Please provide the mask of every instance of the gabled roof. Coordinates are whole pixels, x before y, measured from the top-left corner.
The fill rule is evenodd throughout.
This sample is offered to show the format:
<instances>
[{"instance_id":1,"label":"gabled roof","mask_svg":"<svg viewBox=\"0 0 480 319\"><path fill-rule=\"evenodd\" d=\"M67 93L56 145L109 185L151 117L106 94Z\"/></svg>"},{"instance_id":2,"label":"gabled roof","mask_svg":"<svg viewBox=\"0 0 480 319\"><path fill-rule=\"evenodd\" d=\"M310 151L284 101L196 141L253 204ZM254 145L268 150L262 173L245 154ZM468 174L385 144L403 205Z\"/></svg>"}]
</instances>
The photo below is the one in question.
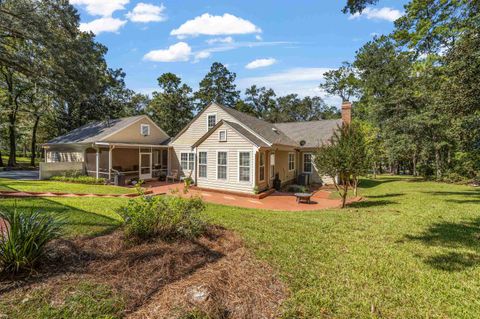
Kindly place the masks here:
<instances>
[{"instance_id":1,"label":"gabled roof","mask_svg":"<svg viewBox=\"0 0 480 319\"><path fill-rule=\"evenodd\" d=\"M105 138L136 122L142 118L149 118L144 115L139 115L137 116L127 117L105 121L93 122L73 130L64 135L55 138L44 144L53 144L92 143L103 140Z\"/></svg>"},{"instance_id":2,"label":"gabled roof","mask_svg":"<svg viewBox=\"0 0 480 319\"><path fill-rule=\"evenodd\" d=\"M342 124L342 119L336 119L334 120L325 120L301 122L275 123L276 127L295 141L297 146L304 148L308 148L317 147L328 141L337 127ZM301 141L305 141L304 145L299 144Z\"/></svg>"},{"instance_id":3,"label":"gabled roof","mask_svg":"<svg viewBox=\"0 0 480 319\"><path fill-rule=\"evenodd\" d=\"M191 146L193 147L197 147L220 127L224 124L229 126L252 143L258 147L266 147L270 146L256 136L239 124L234 122L228 121L221 119L215 126L209 130Z\"/></svg>"},{"instance_id":4,"label":"gabled roof","mask_svg":"<svg viewBox=\"0 0 480 319\"><path fill-rule=\"evenodd\" d=\"M291 146L297 146L296 142L280 131L273 124L236 110L232 108L224 106L220 104L212 102L209 106L206 107L195 116L186 127L185 127L174 137L172 141L176 140L179 136L183 134L200 115L213 104L217 105L219 107L234 118L249 130L251 131L259 137L264 140L271 144L275 144Z\"/></svg>"}]
</instances>

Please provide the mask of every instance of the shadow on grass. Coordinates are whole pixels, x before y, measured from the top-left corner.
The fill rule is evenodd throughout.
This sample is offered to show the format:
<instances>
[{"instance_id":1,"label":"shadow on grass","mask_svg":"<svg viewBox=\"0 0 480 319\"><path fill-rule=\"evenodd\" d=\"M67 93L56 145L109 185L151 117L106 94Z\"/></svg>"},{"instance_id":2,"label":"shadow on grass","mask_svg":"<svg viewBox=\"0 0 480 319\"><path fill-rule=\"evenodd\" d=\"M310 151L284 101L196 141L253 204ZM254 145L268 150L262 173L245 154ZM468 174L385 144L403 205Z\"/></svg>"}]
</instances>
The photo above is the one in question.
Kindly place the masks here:
<instances>
[{"instance_id":1,"label":"shadow on grass","mask_svg":"<svg viewBox=\"0 0 480 319\"><path fill-rule=\"evenodd\" d=\"M363 200L365 201L361 201L348 204L348 207L351 208L367 208L372 207L387 206L392 204L396 204L397 202L389 200Z\"/></svg>"},{"instance_id":2,"label":"shadow on grass","mask_svg":"<svg viewBox=\"0 0 480 319\"><path fill-rule=\"evenodd\" d=\"M480 189L471 189L473 190L459 191L443 191L423 192L423 193L436 196L442 196L445 201L460 204L480 204ZM457 197L463 197L460 199Z\"/></svg>"},{"instance_id":3,"label":"shadow on grass","mask_svg":"<svg viewBox=\"0 0 480 319\"><path fill-rule=\"evenodd\" d=\"M475 267L480 265L480 218L474 220L456 223L450 222L446 222L436 223L432 225L420 235L407 235L405 239L415 241L420 241L429 246L436 246L453 249L450 252L426 258L424 262L434 268L447 271L460 271L470 267ZM467 248L476 252L458 252L458 249L464 249Z\"/></svg>"},{"instance_id":4,"label":"shadow on grass","mask_svg":"<svg viewBox=\"0 0 480 319\"><path fill-rule=\"evenodd\" d=\"M83 210L78 208L51 200L45 197L41 198L25 198L4 200L0 201L0 210L13 210L15 207L19 210L38 211L52 216L59 219L64 226L66 236L77 235L84 235L89 237L93 237L110 233L116 229L121 225L120 221L114 218L100 214Z\"/></svg>"},{"instance_id":5,"label":"shadow on grass","mask_svg":"<svg viewBox=\"0 0 480 319\"><path fill-rule=\"evenodd\" d=\"M382 184L393 182L401 181L405 181L405 179L403 178L398 178L392 177L390 178L368 179L362 179L360 182L359 187L362 188L373 188L378 186Z\"/></svg>"},{"instance_id":6,"label":"shadow on grass","mask_svg":"<svg viewBox=\"0 0 480 319\"><path fill-rule=\"evenodd\" d=\"M402 193L386 193L388 194L378 195L370 195L366 197L372 199L383 198L388 198L404 196L406 194Z\"/></svg>"}]
</instances>

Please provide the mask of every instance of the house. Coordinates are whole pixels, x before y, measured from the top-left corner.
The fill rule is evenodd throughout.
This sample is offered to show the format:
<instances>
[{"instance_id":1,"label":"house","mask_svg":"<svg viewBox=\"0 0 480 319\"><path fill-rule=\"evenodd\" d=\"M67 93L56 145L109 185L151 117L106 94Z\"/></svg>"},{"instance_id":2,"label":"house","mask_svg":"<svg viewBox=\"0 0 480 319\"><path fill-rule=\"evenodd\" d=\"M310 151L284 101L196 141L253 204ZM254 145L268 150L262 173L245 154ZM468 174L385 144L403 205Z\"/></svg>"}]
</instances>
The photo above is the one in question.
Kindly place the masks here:
<instances>
[{"instance_id":1,"label":"house","mask_svg":"<svg viewBox=\"0 0 480 319\"><path fill-rule=\"evenodd\" d=\"M351 103L345 102L342 106L342 119L272 124L225 106L213 103L197 114L187 126L171 139L146 116L140 116L89 124L44 144L46 155L46 165L53 163L69 166L73 162L77 163L75 169L83 170L88 174L111 179L115 172L120 171L141 179L150 179L167 172L177 171L179 175L191 177L199 188L246 193L260 192L272 187L277 176L281 184L293 183L299 174L306 174L311 182L331 183L331 179L319 175L314 166L314 155L319 146L330 138L338 125L351 120ZM58 172L66 168L57 166ZM52 174L41 174L43 178Z\"/></svg>"}]
</instances>

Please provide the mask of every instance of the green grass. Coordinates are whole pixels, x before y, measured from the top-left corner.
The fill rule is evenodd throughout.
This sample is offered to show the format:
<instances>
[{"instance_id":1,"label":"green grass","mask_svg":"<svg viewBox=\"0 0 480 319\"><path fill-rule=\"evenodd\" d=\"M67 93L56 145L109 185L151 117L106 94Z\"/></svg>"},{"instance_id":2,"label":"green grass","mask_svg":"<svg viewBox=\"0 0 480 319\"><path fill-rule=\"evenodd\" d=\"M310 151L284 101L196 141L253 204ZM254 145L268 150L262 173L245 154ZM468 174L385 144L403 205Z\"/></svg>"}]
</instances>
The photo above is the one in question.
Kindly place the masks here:
<instances>
[{"instance_id":1,"label":"green grass","mask_svg":"<svg viewBox=\"0 0 480 319\"><path fill-rule=\"evenodd\" d=\"M269 262L278 272L291 291L291 296L286 304L287 317L304 317L367 318L372 317L403 318L436 317L475 318L480 312L480 280L480 190L471 187L409 180L405 178L384 177L375 181L371 180L364 183L360 195L367 197L366 201L358 203L345 210L338 209L313 212L276 212L260 211L209 205L208 215L215 222L237 230L260 258Z\"/></svg>"},{"instance_id":2,"label":"green grass","mask_svg":"<svg viewBox=\"0 0 480 319\"><path fill-rule=\"evenodd\" d=\"M31 161L30 157L16 156L17 165L22 166L30 166ZM4 155L2 155L2 159L4 164L8 163L8 156ZM35 160L36 165L38 165L39 161L39 160L38 156Z\"/></svg>"},{"instance_id":3,"label":"green grass","mask_svg":"<svg viewBox=\"0 0 480 319\"><path fill-rule=\"evenodd\" d=\"M413 180L407 177L383 177L376 180L368 180L361 184L360 195L366 198L365 202L356 203L344 210L336 209L313 212L276 212L211 205L207 205L207 216L211 221L235 230L244 238L247 245L259 258L268 262L275 269L290 291L290 298L285 302L286 317L315 318L421 318L475 318L480 311L480 280L480 189L471 187ZM112 210L128 200L119 198L37 198L17 200L17 205L42 207L49 212L67 216L66 235L96 235L113 229L119 225L119 217ZM116 312L104 311L101 307L92 310L92 317ZM30 310L23 308L35 318L38 312L32 312L37 308L42 309L47 306L42 303ZM12 207L15 201L1 199L0 207ZM97 299L99 303L111 301L111 295ZM72 304L72 312L82 305Z\"/></svg>"},{"instance_id":4,"label":"green grass","mask_svg":"<svg viewBox=\"0 0 480 319\"><path fill-rule=\"evenodd\" d=\"M35 210L47 213L62 219L65 224L64 229L65 237L70 237L78 235L84 235L93 236L102 234L111 231L120 225L122 218L114 211L129 200L125 198L80 198L70 197L66 198L56 197L50 197L46 198L0 199L0 210L5 209L12 209L16 206L19 209Z\"/></svg>"},{"instance_id":5,"label":"green grass","mask_svg":"<svg viewBox=\"0 0 480 319\"><path fill-rule=\"evenodd\" d=\"M82 184L52 181L38 181L16 180L0 178L0 191L15 191L38 192L62 192L71 193L88 194L92 193L97 194L125 194L134 193L136 189L130 188L106 185L98 185Z\"/></svg>"},{"instance_id":6,"label":"green grass","mask_svg":"<svg viewBox=\"0 0 480 319\"><path fill-rule=\"evenodd\" d=\"M0 314L2 317L23 319L38 318L75 318L79 319L110 318L120 318L124 303L122 296L114 292L110 287L83 280L79 282L66 284L59 287L40 287L30 292L26 295L21 293L17 293L5 299L0 299Z\"/></svg>"}]
</instances>

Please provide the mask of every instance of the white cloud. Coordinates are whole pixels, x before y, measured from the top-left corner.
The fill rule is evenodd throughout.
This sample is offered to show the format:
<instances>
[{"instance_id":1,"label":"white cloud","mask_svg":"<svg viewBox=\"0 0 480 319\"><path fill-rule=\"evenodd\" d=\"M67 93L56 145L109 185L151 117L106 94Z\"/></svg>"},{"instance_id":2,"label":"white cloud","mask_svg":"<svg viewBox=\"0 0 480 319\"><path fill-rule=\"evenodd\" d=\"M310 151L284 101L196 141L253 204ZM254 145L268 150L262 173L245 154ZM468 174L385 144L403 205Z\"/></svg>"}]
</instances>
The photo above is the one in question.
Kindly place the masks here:
<instances>
[{"instance_id":1,"label":"white cloud","mask_svg":"<svg viewBox=\"0 0 480 319\"><path fill-rule=\"evenodd\" d=\"M379 9L375 8L367 8L362 11L362 13L355 13L354 15L350 15L349 18L350 20L365 17L368 19L385 20L393 22L394 21L401 17L403 14L402 12L396 9L391 8L387 7L384 7Z\"/></svg>"},{"instance_id":2,"label":"white cloud","mask_svg":"<svg viewBox=\"0 0 480 319\"><path fill-rule=\"evenodd\" d=\"M249 69L253 69L265 67L270 66L276 63L277 61L276 59L272 58L265 58L263 59L257 59L252 61L245 66L245 68Z\"/></svg>"},{"instance_id":3,"label":"white cloud","mask_svg":"<svg viewBox=\"0 0 480 319\"><path fill-rule=\"evenodd\" d=\"M103 17L89 22L80 24L80 30L86 32L91 31L97 35L103 32L118 32L119 30L127 21L110 17Z\"/></svg>"},{"instance_id":4,"label":"white cloud","mask_svg":"<svg viewBox=\"0 0 480 319\"><path fill-rule=\"evenodd\" d=\"M144 3L140 2L135 6L133 10L127 13L126 16L130 21L144 23L166 21L166 16L164 15L165 7L163 4L159 6Z\"/></svg>"},{"instance_id":5,"label":"white cloud","mask_svg":"<svg viewBox=\"0 0 480 319\"><path fill-rule=\"evenodd\" d=\"M327 94L319 88L319 84L324 81L324 73L332 69L333 68L312 68L294 68L285 70L285 71L273 73L263 76L240 78L238 81L238 87L243 90L254 84L258 86L263 86L274 89L277 95L284 95L293 93L297 94L301 97L308 96L320 96L328 103L332 105L340 105L341 99Z\"/></svg>"},{"instance_id":6,"label":"white cloud","mask_svg":"<svg viewBox=\"0 0 480 319\"><path fill-rule=\"evenodd\" d=\"M196 53L195 52L194 58L194 62L198 62L199 60L209 58L211 56L211 52L204 50L206 51L200 51Z\"/></svg>"},{"instance_id":7,"label":"white cloud","mask_svg":"<svg viewBox=\"0 0 480 319\"><path fill-rule=\"evenodd\" d=\"M206 40L206 43L210 44L221 43L228 43L226 44L233 43L234 41L234 39L230 36L223 38L214 38Z\"/></svg>"},{"instance_id":8,"label":"white cloud","mask_svg":"<svg viewBox=\"0 0 480 319\"><path fill-rule=\"evenodd\" d=\"M226 13L222 16L216 16L206 13L184 23L177 29L172 30L170 34L182 38L187 36L208 35L224 35L239 34L260 33L261 29L256 26L251 22L236 16Z\"/></svg>"},{"instance_id":9,"label":"white cloud","mask_svg":"<svg viewBox=\"0 0 480 319\"><path fill-rule=\"evenodd\" d=\"M192 52L191 47L187 43L183 42L179 42L171 46L167 49L159 50L154 50L149 52L145 55L143 59L156 62L184 62L189 60Z\"/></svg>"},{"instance_id":10,"label":"white cloud","mask_svg":"<svg viewBox=\"0 0 480 319\"><path fill-rule=\"evenodd\" d=\"M75 5L81 6L85 6L87 12L91 15L97 15L105 17L111 16L113 12L124 9L125 5L129 3L129 0L70 0L70 4Z\"/></svg>"},{"instance_id":11,"label":"white cloud","mask_svg":"<svg viewBox=\"0 0 480 319\"><path fill-rule=\"evenodd\" d=\"M262 41L263 40L262 36L257 34L256 36L255 34L255 39L259 41Z\"/></svg>"}]
</instances>

